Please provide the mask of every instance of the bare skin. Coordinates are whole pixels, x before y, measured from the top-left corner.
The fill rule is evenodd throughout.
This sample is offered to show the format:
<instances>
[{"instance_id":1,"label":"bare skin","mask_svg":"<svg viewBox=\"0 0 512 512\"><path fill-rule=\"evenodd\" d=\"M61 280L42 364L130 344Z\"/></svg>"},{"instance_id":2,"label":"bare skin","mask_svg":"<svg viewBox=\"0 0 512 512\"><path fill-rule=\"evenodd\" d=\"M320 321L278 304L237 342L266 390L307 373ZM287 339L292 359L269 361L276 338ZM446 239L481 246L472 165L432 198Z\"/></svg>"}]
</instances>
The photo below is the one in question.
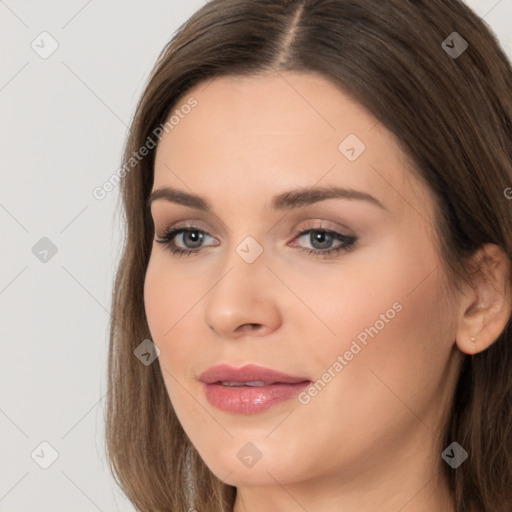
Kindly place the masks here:
<instances>
[{"instance_id":1,"label":"bare skin","mask_svg":"<svg viewBox=\"0 0 512 512\"><path fill-rule=\"evenodd\" d=\"M193 95L198 105L161 139L156 154L154 190L167 186L203 197L212 207L210 213L160 199L151 205L157 240L166 228L193 226L206 233L198 253L179 256L155 240L144 285L145 306L153 341L160 349L160 363L169 396L182 426L208 467L220 479L238 488L234 512L280 511L351 512L454 512L454 503L442 476L441 433L463 356L486 349L501 333L510 314L510 304L500 292L508 269L500 251L489 244L482 253L493 266L497 288L480 279L462 294L448 294L443 286L445 275L433 244L433 200L428 189L413 176L394 136L367 111L319 75L284 72L279 75L217 78L188 92L182 104ZM317 381L331 368L331 380L304 404L293 398L254 415L223 412L207 402L198 377L207 367L224 362L236 367L253 363ZM345 187L373 195L384 207L365 200L332 198L286 211L271 211L272 196L301 187ZM309 234L297 236L302 230L322 228L356 238L352 248L321 257L306 251L321 252L344 245L335 238L319 243ZM338 147L349 134L355 134L367 148L351 162ZM235 248L250 235L264 251L251 264L244 260ZM236 455L247 442L255 444L262 457L253 467L246 467ZM353 357L345 355L360 334L373 325L378 330ZM176 248L199 250L190 233L181 233L173 239ZM332 370L339 355L345 362L341 371Z\"/></svg>"}]
</instances>

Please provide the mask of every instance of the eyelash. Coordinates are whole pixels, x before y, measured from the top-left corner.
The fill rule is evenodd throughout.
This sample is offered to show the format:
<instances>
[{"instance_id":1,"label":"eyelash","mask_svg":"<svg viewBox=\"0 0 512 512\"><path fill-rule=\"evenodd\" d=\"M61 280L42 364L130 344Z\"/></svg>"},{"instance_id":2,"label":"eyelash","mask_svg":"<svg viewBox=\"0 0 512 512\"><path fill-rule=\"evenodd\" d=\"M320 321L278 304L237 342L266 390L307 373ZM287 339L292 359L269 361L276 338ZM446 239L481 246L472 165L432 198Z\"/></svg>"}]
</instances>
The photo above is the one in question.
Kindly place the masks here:
<instances>
[{"instance_id":1,"label":"eyelash","mask_svg":"<svg viewBox=\"0 0 512 512\"><path fill-rule=\"evenodd\" d=\"M334 239L344 243L334 248L323 250L304 248L299 248L299 250L307 252L307 254L322 258L334 254L352 250L357 239L353 237L342 234L332 230L325 229L321 227L304 229L295 235L294 240L312 232L320 232L325 234L332 235ZM173 243L175 237L180 234L185 233L195 232L210 236L206 231L194 226L186 226L188 227L170 228L166 229L163 233L159 234L160 239L154 240L158 243L162 244L171 251L172 255L185 256L196 255L201 252L201 248L197 249L181 249L176 247Z\"/></svg>"}]
</instances>

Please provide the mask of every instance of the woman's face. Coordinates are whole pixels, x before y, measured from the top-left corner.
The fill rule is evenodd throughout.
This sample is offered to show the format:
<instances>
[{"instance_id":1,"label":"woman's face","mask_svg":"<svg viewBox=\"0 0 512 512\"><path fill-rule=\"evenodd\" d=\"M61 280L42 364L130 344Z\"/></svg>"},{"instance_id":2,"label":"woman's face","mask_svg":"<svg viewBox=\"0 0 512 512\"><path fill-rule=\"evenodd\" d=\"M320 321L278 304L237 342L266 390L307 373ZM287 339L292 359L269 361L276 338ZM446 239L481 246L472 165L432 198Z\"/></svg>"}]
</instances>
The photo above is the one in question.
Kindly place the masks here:
<instances>
[{"instance_id":1,"label":"woman's face","mask_svg":"<svg viewBox=\"0 0 512 512\"><path fill-rule=\"evenodd\" d=\"M182 426L206 464L219 479L236 486L272 486L324 481L335 475L339 486L393 471L393 478L428 475L424 462L433 456L440 460L439 429L452 394L461 354L455 347L457 304L446 296L441 265L433 246L433 199L426 187L413 177L393 135L367 111L319 75L284 72L279 75L217 78L190 91L177 106L179 120L161 139L156 153L154 190L167 187L204 199L209 210L160 197L152 202L151 211L158 241L168 228L190 228L172 237L169 246L154 241L144 287L145 308L153 341L160 350L159 360L169 397ZM274 385L259 386L237 387L219 384L207 386L199 379L205 370L220 363L237 368L254 363L314 383L310 386ZM354 196L324 198L318 191L355 190ZM268 399L275 390L285 390L287 399L274 401ZM193 108L179 109L192 97L198 102ZM196 251L189 254L173 254L171 248Z\"/></svg>"}]
</instances>

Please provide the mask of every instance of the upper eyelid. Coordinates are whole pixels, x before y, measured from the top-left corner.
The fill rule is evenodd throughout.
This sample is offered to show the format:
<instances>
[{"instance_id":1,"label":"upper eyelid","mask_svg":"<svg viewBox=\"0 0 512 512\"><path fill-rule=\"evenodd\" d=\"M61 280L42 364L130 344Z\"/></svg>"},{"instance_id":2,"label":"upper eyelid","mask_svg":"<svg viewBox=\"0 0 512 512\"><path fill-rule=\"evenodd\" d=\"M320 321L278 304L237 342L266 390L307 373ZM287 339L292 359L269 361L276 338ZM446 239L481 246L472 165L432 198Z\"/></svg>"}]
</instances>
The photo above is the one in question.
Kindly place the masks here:
<instances>
[{"instance_id":1,"label":"upper eyelid","mask_svg":"<svg viewBox=\"0 0 512 512\"><path fill-rule=\"evenodd\" d=\"M175 225L166 225L160 230L155 229L155 233L158 231L163 232L167 231L190 230L197 230L205 233L213 237L210 233L208 229L200 226L200 222L196 221L191 221L188 223L183 225L179 222ZM325 221L319 220L314 221L305 221L308 222L318 222L323 225L309 225L303 226L299 229L296 229L297 233L309 230L318 230L338 232L340 234L345 234L346 236L350 236L349 231L351 230L343 226L339 227L341 228L324 225Z\"/></svg>"},{"instance_id":2,"label":"upper eyelid","mask_svg":"<svg viewBox=\"0 0 512 512\"><path fill-rule=\"evenodd\" d=\"M296 231L302 231L306 229L320 229L328 231L330 230L339 232L341 230L340 234L344 234L347 236L352 236L351 231L353 230L339 222L333 221L327 221L319 217L315 218L304 220L294 223L301 225L312 223L315 224L310 227L306 226ZM175 229L198 229L205 232L211 236L208 228L205 228L201 226L205 221L199 218L197 218L190 220L177 221L173 223L162 222L163 226L160 231ZM337 225L333 227L325 225L327 223L333 223ZM154 217L152 216L153 222L155 229L157 223ZM224 229L222 226L219 231L222 233ZM275 223L274 225L271 230L275 230ZM313 223L323 224L321 226ZM230 228L229 232L233 232ZM214 228L215 231L218 228Z\"/></svg>"},{"instance_id":3,"label":"upper eyelid","mask_svg":"<svg viewBox=\"0 0 512 512\"><path fill-rule=\"evenodd\" d=\"M193 212L189 211L187 213L176 215L184 220L192 218L191 222L214 224L214 229L223 235L234 232L225 222L213 212L205 212L199 211ZM332 198L306 205L300 208L295 209L295 213L299 216L305 215L318 221L325 222L325 220L320 220L324 215L328 217L336 213L328 207L324 212L322 208L322 203L332 201ZM155 226L157 222L156 217L160 217L160 209L153 210L154 205L165 205L165 201L156 201L151 203L149 210L150 217L153 221ZM341 229L343 234L350 236L351 229L336 221L329 221L339 225L339 228L324 228L327 229L332 229L336 230ZM272 227L268 231L274 230L277 225L281 223L283 216L281 216L281 220L278 219L277 223L272 223ZM362 203L362 201L354 201L354 203ZM185 210L189 210L189 207L185 206ZM166 209L162 209L162 213L166 211ZM199 229L207 230L199 226ZM213 219L209 217L213 214ZM177 223L183 222L178 220ZM312 212L310 209L314 209ZM287 213L293 213L292 211Z\"/></svg>"},{"instance_id":4,"label":"upper eyelid","mask_svg":"<svg viewBox=\"0 0 512 512\"><path fill-rule=\"evenodd\" d=\"M185 215L176 215L180 220L169 222L165 221L166 216L163 209L161 214L159 209L153 210L153 206L160 203L160 201L155 201L149 210L149 216L153 223L155 230L158 224L163 226L161 231L168 229L173 229L175 224L180 228L188 228L187 224L182 226L182 222L186 223L195 224L191 227L195 227L204 231L209 231L205 228L201 227L201 224L213 225L214 229L220 233L225 234L232 231L229 226L224 223L225 222L213 213L213 219L208 216L202 214L202 212L189 212Z\"/></svg>"}]
</instances>

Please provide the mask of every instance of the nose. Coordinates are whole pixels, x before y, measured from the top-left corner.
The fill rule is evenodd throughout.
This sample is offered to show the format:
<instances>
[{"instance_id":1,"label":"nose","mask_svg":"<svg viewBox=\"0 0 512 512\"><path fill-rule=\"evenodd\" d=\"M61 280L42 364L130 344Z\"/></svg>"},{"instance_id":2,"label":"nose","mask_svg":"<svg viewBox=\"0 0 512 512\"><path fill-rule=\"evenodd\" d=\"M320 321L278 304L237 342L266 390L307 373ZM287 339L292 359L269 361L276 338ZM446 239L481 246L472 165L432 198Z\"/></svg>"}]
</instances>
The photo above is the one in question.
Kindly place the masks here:
<instances>
[{"instance_id":1,"label":"nose","mask_svg":"<svg viewBox=\"0 0 512 512\"><path fill-rule=\"evenodd\" d=\"M279 288L279 282L267 267L267 262L264 251L254 262L248 263L241 258L234 250L230 257L226 259L222 276L205 297L205 320L208 327L216 333L219 337L235 339L249 335L254 336L265 336L279 328L282 318L279 305L279 295L284 292Z\"/></svg>"}]
</instances>

